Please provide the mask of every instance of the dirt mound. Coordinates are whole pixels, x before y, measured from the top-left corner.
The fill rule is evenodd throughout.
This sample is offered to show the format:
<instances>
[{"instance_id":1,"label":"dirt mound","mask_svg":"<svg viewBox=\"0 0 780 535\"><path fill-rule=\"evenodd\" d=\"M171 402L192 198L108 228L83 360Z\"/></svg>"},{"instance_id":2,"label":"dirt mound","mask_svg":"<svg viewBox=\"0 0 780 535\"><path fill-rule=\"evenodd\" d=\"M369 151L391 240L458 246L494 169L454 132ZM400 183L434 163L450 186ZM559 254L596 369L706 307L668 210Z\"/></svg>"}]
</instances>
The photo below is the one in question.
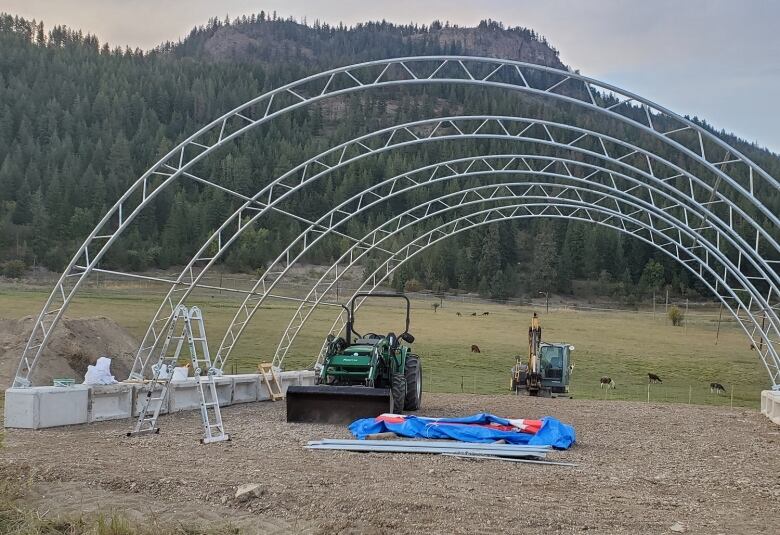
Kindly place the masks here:
<instances>
[{"instance_id":1,"label":"dirt mound","mask_svg":"<svg viewBox=\"0 0 780 535\"><path fill-rule=\"evenodd\" d=\"M78 383L82 381L88 365L94 363L99 356L108 356L112 358L111 372L119 380L126 379L132 366L134 354L138 347L138 341L125 329L106 317L88 318L72 319L64 318L53 332L46 348L39 361L33 374L32 381L34 385L51 385L53 378L74 378ZM19 320L0 320L0 387L5 388L11 385L18 362L34 323L34 318L26 317Z\"/></svg>"}]
</instances>

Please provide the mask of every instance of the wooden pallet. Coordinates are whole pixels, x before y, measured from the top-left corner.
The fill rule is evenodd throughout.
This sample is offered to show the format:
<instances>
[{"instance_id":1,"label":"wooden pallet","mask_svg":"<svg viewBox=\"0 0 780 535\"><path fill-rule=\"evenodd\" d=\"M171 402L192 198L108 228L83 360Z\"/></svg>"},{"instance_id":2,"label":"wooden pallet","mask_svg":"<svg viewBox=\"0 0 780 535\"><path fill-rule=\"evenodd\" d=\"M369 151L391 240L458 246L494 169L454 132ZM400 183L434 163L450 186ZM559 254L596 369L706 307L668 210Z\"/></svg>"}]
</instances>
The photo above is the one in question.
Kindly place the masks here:
<instances>
[{"instance_id":1,"label":"wooden pallet","mask_svg":"<svg viewBox=\"0 0 780 535\"><path fill-rule=\"evenodd\" d=\"M271 401L284 400L284 394L278 376L271 363L259 363L257 369L268 390Z\"/></svg>"}]
</instances>

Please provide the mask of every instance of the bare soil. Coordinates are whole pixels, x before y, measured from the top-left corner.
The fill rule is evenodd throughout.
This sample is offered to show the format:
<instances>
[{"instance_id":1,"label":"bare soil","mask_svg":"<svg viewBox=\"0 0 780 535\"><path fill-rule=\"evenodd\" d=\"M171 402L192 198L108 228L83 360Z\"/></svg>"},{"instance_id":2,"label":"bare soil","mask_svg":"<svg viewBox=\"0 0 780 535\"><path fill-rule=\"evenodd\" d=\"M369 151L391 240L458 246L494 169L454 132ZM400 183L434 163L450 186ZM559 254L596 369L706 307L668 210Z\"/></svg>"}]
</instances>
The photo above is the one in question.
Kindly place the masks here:
<instances>
[{"instance_id":1,"label":"bare soil","mask_svg":"<svg viewBox=\"0 0 780 535\"><path fill-rule=\"evenodd\" d=\"M633 402L533 399L520 397L431 394L424 401L423 415L450 416L486 411L510 417L554 416L576 427L578 442L571 450L553 453L549 459L576 462L578 467L545 466L493 461L475 461L418 454L374 454L304 450L307 440L351 436L344 426L286 424L284 403L256 403L225 408L223 414L232 442L201 446L198 414L182 413L161 418L161 435L129 439L123 436L132 423L120 421L41 431L7 430L0 460L0 478L29 481L27 503L45 512L71 514L109 508L135 519L149 518L205 527L231 522L245 533L303 532L328 533L668 533L677 521L687 533L772 533L780 522L780 429L755 410ZM263 495L241 504L232 499L238 484L260 483Z\"/></svg>"},{"instance_id":2,"label":"bare soil","mask_svg":"<svg viewBox=\"0 0 780 535\"><path fill-rule=\"evenodd\" d=\"M32 382L37 385L51 385L54 378L74 378L78 383L82 381L88 365L94 364L99 356L108 356L112 358L111 372L119 380L125 379L129 373L133 362L133 356L139 344L135 337L111 319L101 316L89 318L64 318L52 333L43 358L41 358L33 373ZM30 316L20 319L0 319L0 386L4 389L11 385L21 355L34 324L34 318Z\"/></svg>"}]
</instances>

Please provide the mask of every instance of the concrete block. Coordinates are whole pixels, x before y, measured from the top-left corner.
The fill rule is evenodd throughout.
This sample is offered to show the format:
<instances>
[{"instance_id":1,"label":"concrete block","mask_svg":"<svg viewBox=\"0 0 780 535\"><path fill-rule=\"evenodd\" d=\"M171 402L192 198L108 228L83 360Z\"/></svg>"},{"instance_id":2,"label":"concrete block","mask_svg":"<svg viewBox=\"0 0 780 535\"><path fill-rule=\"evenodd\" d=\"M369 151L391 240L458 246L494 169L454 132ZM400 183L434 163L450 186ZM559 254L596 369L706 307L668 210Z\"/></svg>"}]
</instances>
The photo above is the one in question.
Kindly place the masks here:
<instances>
[{"instance_id":1,"label":"concrete block","mask_svg":"<svg viewBox=\"0 0 780 535\"><path fill-rule=\"evenodd\" d=\"M133 405L133 385L126 383L119 383L110 385L90 385L89 390L89 422L127 418L131 417Z\"/></svg>"},{"instance_id":2,"label":"concrete block","mask_svg":"<svg viewBox=\"0 0 780 535\"><path fill-rule=\"evenodd\" d=\"M75 385L68 387L45 387L13 388L6 390L5 397L4 422L5 427L31 429L37 429L86 423L88 419L89 389L86 385Z\"/></svg>"},{"instance_id":3,"label":"concrete block","mask_svg":"<svg viewBox=\"0 0 780 535\"><path fill-rule=\"evenodd\" d=\"M768 390L766 391L762 391L761 398L761 412L766 416L774 423L780 425L780 391L774 391Z\"/></svg>"},{"instance_id":4,"label":"concrete block","mask_svg":"<svg viewBox=\"0 0 780 535\"><path fill-rule=\"evenodd\" d=\"M169 403L169 412L178 412L186 410L194 410L200 408L201 400L200 392L194 377L181 381L170 383L168 399ZM229 376L222 376L214 379L216 383L217 395L220 407L228 406L232 403L233 387L233 379ZM206 395L206 403L211 402L210 392L210 388L204 384L204 388Z\"/></svg>"},{"instance_id":5,"label":"concrete block","mask_svg":"<svg viewBox=\"0 0 780 535\"><path fill-rule=\"evenodd\" d=\"M132 383L133 389L132 414L133 417L137 417L144 406L145 399L149 394L151 386L150 383ZM158 414L166 414L169 410L169 406L170 388L167 397L161 401L151 402L150 411L156 410L156 405L161 404L160 413ZM161 396L163 387L161 384L156 384L152 397L157 398Z\"/></svg>"},{"instance_id":6,"label":"concrete block","mask_svg":"<svg viewBox=\"0 0 780 535\"><path fill-rule=\"evenodd\" d=\"M259 374L241 374L228 376L233 379L233 396L232 403L234 404L258 401L258 397L260 385L260 378Z\"/></svg>"},{"instance_id":7,"label":"concrete block","mask_svg":"<svg viewBox=\"0 0 780 535\"><path fill-rule=\"evenodd\" d=\"M300 370L300 386L311 386L315 385L315 381L316 373L312 370Z\"/></svg>"}]
</instances>

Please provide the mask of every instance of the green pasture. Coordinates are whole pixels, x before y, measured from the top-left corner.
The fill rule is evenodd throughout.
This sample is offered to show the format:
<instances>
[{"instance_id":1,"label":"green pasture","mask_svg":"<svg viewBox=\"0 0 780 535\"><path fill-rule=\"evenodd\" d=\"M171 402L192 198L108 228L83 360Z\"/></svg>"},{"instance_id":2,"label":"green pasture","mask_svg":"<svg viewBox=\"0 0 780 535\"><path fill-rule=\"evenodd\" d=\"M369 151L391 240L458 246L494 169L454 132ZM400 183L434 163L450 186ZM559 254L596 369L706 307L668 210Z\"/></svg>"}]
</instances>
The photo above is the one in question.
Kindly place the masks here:
<instances>
[{"instance_id":1,"label":"green pasture","mask_svg":"<svg viewBox=\"0 0 780 535\"><path fill-rule=\"evenodd\" d=\"M655 373L663 379L663 385L651 385L650 400L702 404L729 404L758 407L760 391L769 387L766 371L735 322L724 319L716 345L715 336L718 309L690 312L686 327L673 327L662 313L606 312L590 312L540 309L544 340L575 345L571 391L576 398L646 400L648 395L647 372ZM503 305L447 301L435 312L429 300L413 300L411 331L417 340L413 348L423 357L425 389L434 392L508 393L509 375L516 354L527 353L527 329L532 310ZM159 295L150 289L105 288L83 290L67 310L70 317L108 316L140 338L159 303ZM263 305L246 330L225 370L249 373L260 362L269 360L296 306L291 301L272 300ZM284 363L286 369L309 367L339 309L323 306L313 314ZM212 355L240 301L236 295L202 291L190 297L189 304L203 308ZM400 302L396 305L383 301L365 306L358 315L357 332L399 333L403 327ZM42 291L3 287L0 291L0 318L17 318L38 313L47 295ZM608 392L600 389L599 378L607 374L615 380L617 388ZM717 396L710 393L709 382L723 383L728 395ZM471 344L479 345L481 353L470 353Z\"/></svg>"}]
</instances>

